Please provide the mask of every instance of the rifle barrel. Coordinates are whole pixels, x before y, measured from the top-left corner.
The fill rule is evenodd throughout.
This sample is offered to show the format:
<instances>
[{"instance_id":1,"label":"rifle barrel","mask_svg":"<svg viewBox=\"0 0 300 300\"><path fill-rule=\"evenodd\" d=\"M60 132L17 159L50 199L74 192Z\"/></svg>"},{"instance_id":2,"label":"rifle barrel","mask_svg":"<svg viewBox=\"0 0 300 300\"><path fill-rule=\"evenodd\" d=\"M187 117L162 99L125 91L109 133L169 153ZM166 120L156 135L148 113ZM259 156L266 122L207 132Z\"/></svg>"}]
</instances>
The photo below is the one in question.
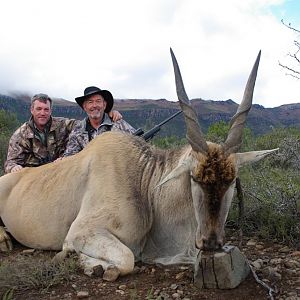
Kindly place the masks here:
<instances>
[{"instance_id":1,"label":"rifle barrel","mask_svg":"<svg viewBox=\"0 0 300 300\"><path fill-rule=\"evenodd\" d=\"M159 132L161 128L162 124L163 125L175 117L179 114L182 113L182 109L174 114L157 125L148 131L143 134L142 133L143 138L147 141L153 138L155 134Z\"/></svg>"},{"instance_id":2,"label":"rifle barrel","mask_svg":"<svg viewBox=\"0 0 300 300\"><path fill-rule=\"evenodd\" d=\"M168 118L157 125L155 126L159 127L163 125L175 117L181 113L182 113L182 110L179 111L172 115Z\"/></svg>"}]
</instances>

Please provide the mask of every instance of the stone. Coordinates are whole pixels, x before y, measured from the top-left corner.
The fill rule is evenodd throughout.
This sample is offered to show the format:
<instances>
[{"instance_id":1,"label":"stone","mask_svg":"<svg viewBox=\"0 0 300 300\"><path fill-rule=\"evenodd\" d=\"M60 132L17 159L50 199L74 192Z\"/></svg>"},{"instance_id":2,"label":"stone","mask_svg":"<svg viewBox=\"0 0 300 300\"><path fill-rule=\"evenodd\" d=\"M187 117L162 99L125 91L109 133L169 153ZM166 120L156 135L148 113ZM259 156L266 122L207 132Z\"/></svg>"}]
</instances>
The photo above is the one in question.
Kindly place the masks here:
<instances>
[{"instance_id":1,"label":"stone","mask_svg":"<svg viewBox=\"0 0 300 300\"><path fill-rule=\"evenodd\" d=\"M287 269L286 268L285 273L291 275L289 276L293 276L297 275L297 271L292 269Z\"/></svg>"},{"instance_id":2,"label":"stone","mask_svg":"<svg viewBox=\"0 0 300 300\"><path fill-rule=\"evenodd\" d=\"M255 248L258 250L263 250L264 248L264 246L260 244L257 244L256 246L255 244Z\"/></svg>"},{"instance_id":3,"label":"stone","mask_svg":"<svg viewBox=\"0 0 300 300\"><path fill-rule=\"evenodd\" d=\"M300 257L300 251L295 251L291 253L291 256L296 257Z\"/></svg>"},{"instance_id":4,"label":"stone","mask_svg":"<svg viewBox=\"0 0 300 300\"><path fill-rule=\"evenodd\" d=\"M110 266L110 268L109 266L105 272L104 272L103 276L103 280L111 282L115 281L119 276L120 274L120 272L118 268L114 266Z\"/></svg>"},{"instance_id":5,"label":"stone","mask_svg":"<svg viewBox=\"0 0 300 300\"><path fill-rule=\"evenodd\" d=\"M285 267L292 269L294 268L298 268L300 267L300 263L295 260L286 260L284 263Z\"/></svg>"},{"instance_id":6,"label":"stone","mask_svg":"<svg viewBox=\"0 0 300 300\"><path fill-rule=\"evenodd\" d=\"M77 297L80 299L84 298L88 298L89 296L89 292L85 291L80 291L77 293Z\"/></svg>"},{"instance_id":7,"label":"stone","mask_svg":"<svg viewBox=\"0 0 300 300\"><path fill-rule=\"evenodd\" d=\"M281 258L274 258L270 260L270 264L273 265L280 265L283 261L283 259Z\"/></svg>"},{"instance_id":8,"label":"stone","mask_svg":"<svg viewBox=\"0 0 300 300\"><path fill-rule=\"evenodd\" d=\"M272 281L278 281L282 279L282 275L280 274L276 268L273 268L269 266L267 267L262 270L262 272L264 275L265 276Z\"/></svg>"},{"instance_id":9,"label":"stone","mask_svg":"<svg viewBox=\"0 0 300 300\"><path fill-rule=\"evenodd\" d=\"M253 262L251 262L251 265L257 270L261 269L263 265L263 261L262 259L258 259Z\"/></svg>"},{"instance_id":10,"label":"stone","mask_svg":"<svg viewBox=\"0 0 300 300\"><path fill-rule=\"evenodd\" d=\"M280 253L287 253L291 251L291 249L289 247L285 246L281 248L278 250Z\"/></svg>"},{"instance_id":11,"label":"stone","mask_svg":"<svg viewBox=\"0 0 300 300\"><path fill-rule=\"evenodd\" d=\"M122 291L126 290L127 286L124 284L121 285L117 288L120 290L124 290Z\"/></svg>"},{"instance_id":12,"label":"stone","mask_svg":"<svg viewBox=\"0 0 300 300\"><path fill-rule=\"evenodd\" d=\"M228 289L232 289L238 286L248 275L250 271L250 268L244 256L237 247L233 246L224 246L221 251L215 252L207 252L199 253L197 257L195 265L194 278L194 284L199 288L207 288Z\"/></svg>"},{"instance_id":13,"label":"stone","mask_svg":"<svg viewBox=\"0 0 300 300\"><path fill-rule=\"evenodd\" d=\"M177 274L176 274L175 278L177 279L175 280L180 280L184 278L185 276L185 272L181 272Z\"/></svg>"},{"instance_id":14,"label":"stone","mask_svg":"<svg viewBox=\"0 0 300 300\"><path fill-rule=\"evenodd\" d=\"M124 295L125 293L125 291L121 290L116 290L116 294L117 293L121 295Z\"/></svg>"},{"instance_id":15,"label":"stone","mask_svg":"<svg viewBox=\"0 0 300 300\"><path fill-rule=\"evenodd\" d=\"M33 254L35 251L35 249L26 249L21 252L24 254Z\"/></svg>"},{"instance_id":16,"label":"stone","mask_svg":"<svg viewBox=\"0 0 300 300\"><path fill-rule=\"evenodd\" d=\"M250 240L245 244L248 246L254 246L258 243L254 240Z\"/></svg>"},{"instance_id":17,"label":"stone","mask_svg":"<svg viewBox=\"0 0 300 300\"><path fill-rule=\"evenodd\" d=\"M181 297L180 296L178 293L173 293L172 296L173 299L177 299Z\"/></svg>"},{"instance_id":18,"label":"stone","mask_svg":"<svg viewBox=\"0 0 300 300\"><path fill-rule=\"evenodd\" d=\"M165 292L161 292L160 295L160 297L163 299L167 299L165 300L169 299L170 299L170 298L169 294Z\"/></svg>"}]
</instances>

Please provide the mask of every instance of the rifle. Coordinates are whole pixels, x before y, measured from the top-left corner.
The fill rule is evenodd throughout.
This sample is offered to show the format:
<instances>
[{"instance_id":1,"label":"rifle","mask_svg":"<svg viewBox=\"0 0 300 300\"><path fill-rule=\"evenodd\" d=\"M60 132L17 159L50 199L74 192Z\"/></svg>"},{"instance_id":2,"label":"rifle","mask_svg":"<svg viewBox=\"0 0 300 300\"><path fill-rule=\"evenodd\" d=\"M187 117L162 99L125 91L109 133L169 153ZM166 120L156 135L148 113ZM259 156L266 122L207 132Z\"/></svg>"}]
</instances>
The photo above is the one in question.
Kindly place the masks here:
<instances>
[{"instance_id":1,"label":"rifle","mask_svg":"<svg viewBox=\"0 0 300 300\"><path fill-rule=\"evenodd\" d=\"M137 136L141 136L146 140L144 141L148 141L154 137L160 130L162 126L181 113L182 113L182 110L181 110L177 112L154 127L148 131L144 133L144 131L140 128L137 129L133 134L133 135Z\"/></svg>"}]
</instances>

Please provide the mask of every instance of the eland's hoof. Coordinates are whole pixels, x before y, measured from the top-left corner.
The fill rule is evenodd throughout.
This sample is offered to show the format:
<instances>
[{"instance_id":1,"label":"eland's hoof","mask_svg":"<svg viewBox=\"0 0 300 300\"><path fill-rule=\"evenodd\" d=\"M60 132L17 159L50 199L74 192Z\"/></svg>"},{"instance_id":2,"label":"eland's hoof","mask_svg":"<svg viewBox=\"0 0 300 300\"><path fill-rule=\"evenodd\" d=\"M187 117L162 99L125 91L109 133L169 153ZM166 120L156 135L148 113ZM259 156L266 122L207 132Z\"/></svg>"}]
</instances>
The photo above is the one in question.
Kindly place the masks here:
<instances>
[{"instance_id":1,"label":"eland's hoof","mask_svg":"<svg viewBox=\"0 0 300 300\"><path fill-rule=\"evenodd\" d=\"M109 266L105 272L104 272L103 276L103 280L110 281L110 282L114 281L119 277L120 273L119 269L118 268L114 266L110 266L110 268Z\"/></svg>"},{"instance_id":2,"label":"eland's hoof","mask_svg":"<svg viewBox=\"0 0 300 300\"><path fill-rule=\"evenodd\" d=\"M92 273L91 275L95 277L100 277L102 278L104 273L104 269L103 269L102 265L96 265L98 266L94 266L92 269Z\"/></svg>"},{"instance_id":3,"label":"eland's hoof","mask_svg":"<svg viewBox=\"0 0 300 300\"><path fill-rule=\"evenodd\" d=\"M13 249L11 240L9 236L6 232L3 226L0 226L0 251L5 252L11 251Z\"/></svg>"}]
</instances>

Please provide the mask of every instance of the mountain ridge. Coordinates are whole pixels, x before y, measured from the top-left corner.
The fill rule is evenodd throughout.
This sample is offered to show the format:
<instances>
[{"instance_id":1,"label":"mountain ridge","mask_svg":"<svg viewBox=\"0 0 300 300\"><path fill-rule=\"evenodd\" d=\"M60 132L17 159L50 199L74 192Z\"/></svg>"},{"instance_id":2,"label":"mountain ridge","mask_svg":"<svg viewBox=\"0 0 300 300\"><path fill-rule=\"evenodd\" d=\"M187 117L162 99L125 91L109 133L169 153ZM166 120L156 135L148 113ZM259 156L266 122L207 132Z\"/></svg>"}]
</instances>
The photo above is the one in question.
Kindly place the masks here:
<instances>
[{"instance_id":1,"label":"mountain ridge","mask_svg":"<svg viewBox=\"0 0 300 300\"><path fill-rule=\"evenodd\" d=\"M119 110L126 121L136 128L142 128L146 131L181 109L178 102L169 101L165 99L144 99L115 99L114 109ZM247 126L252 130L254 134L263 134L277 127L288 127L292 126L300 129L300 102L293 104L285 104L278 107L270 108L265 108L261 105L257 104L253 104L247 119ZM211 124L221 121L228 122L235 113L239 105L231 99L223 100L204 100L200 98L195 98L190 101L196 110L201 128L205 132ZM15 114L21 123L25 121L30 117L30 96L23 94L14 94L10 96L0 94L0 108ZM85 118L85 112L74 102L60 98L53 98L53 116L81 119ZM162 131L162 135L176 135L182 137L185 133L185 128L183 116L179 115L167 124Z\"/></svg>"}]
</instances>

